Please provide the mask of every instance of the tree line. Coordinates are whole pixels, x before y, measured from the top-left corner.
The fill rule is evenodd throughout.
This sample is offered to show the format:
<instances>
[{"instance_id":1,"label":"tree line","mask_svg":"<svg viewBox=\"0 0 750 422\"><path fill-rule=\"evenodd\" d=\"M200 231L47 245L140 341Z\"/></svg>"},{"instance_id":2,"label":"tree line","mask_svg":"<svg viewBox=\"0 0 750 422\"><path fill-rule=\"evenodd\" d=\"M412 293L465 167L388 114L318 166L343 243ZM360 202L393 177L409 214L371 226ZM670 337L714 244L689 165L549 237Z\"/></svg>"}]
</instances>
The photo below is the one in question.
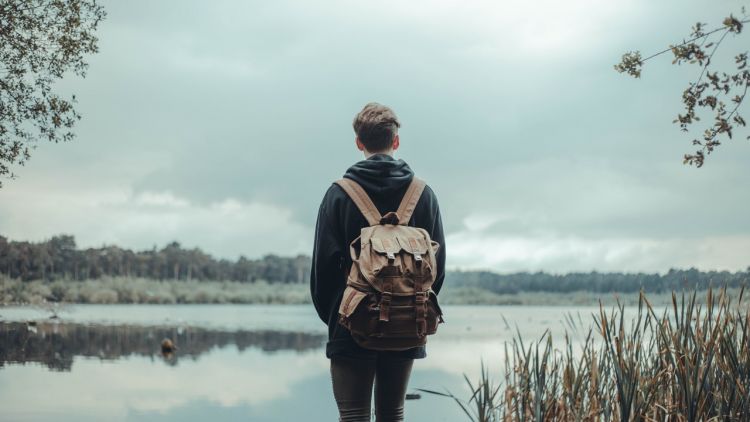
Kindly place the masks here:
<instances>
[{"instance_id":1,"label":"tree line","mask_svg":"<svg viewBox=\"0 0 750 422\"><path fill-rule=\"evenodd\" d=\"M251 259L241 256L235 261L215 258L197 248L186 249L174 241L159 250L154 246L151 250L135 251L112 245L95 248L78 249L73 235L59 235L43 242L11 241L0 235L0 273L7 277L26 281L35 280L55 280L59 279L80 280L97 279L104 276L121 277L136 277L160 280L227 280L245 282L261 280L286 283L300 283L308 280L310 269L310 258L302 255L287 258L270 254L258 259Z\"/></svg>"},{"instance_id":2,"label":"tree line","mask_svg":"<svg viewBox=\"0 0 750 422\"><path fill-rule=\"evenodd\" d=\"M112 245L95 248L78 249L72 235L59 235L43 242L11 241L0 235L0 273L9 278L26 281L37 280L87 280L105 277L129 277L162 280L236 281L243 282L266 281L272 283L306 283L309 279L311 260L308 256L283 257L271 254L252 260L241 255L237 260L217 259L197 248L186 249L175 241L160 249L136 251ZM524 292L542 292L557 293L588 291L600 293L615 292L636 292L642 289L647 292L660 293L689 288L705 289L710 285L734 288L746 285L750 279L750 267L745 271L702 271L692 268L686 270L670 269L666 274L650 273L602 273L597 271L556 274L541 272L522 272L503 274L487 271L448 271L446 285L458 287L474 287L500 294L514 294Z\"/></svg>"},{"instance_id":3,"label":"tree line","mask_svg":"<svg viewBox=\"0 0 750 422\"><path fill-rule=\"evenodd\" d=\"M652 293L661 293L693 289L704 290L711 286L717 287L724 286L735 288L746 286L750 281L750 267L745 271L730 272L726 271L701 271L695 268L685 270L671 269L663 275L656 273L627 273L575 272L563 274L553 274L542 272L521 272L509 274L500 274L488 271L456 271L449 273L450 284L455 286L480 288L499 294L514 294L524 292L538 292L561 293L583 291L602 293L616 292L629 293L641 291Z\"/></svg>"}]
</instances>

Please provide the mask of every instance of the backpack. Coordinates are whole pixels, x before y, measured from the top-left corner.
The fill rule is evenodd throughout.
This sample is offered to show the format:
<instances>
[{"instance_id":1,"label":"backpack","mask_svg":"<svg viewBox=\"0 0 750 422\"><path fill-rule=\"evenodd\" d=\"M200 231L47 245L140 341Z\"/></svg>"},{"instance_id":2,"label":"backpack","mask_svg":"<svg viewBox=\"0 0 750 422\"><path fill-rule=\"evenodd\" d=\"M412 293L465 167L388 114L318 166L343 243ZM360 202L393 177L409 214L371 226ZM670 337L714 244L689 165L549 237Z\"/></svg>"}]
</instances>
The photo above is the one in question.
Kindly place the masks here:
<instances>
[{"instance_id":1,"label":"backpack","mask_svg":"<svg viewBox=\"0 0 750 422\"><path fill-rule=\"evenodd\" d=\"M436 294L431 288L437 274L435 254L440 245L431 239L429 233L423 228L407 226L426 184L415 176L409 186L397 211L381 215L363 188L352 179L341 179L335 182L346 192L367 220L369 226L362 228L359 236L350 245L351 265L339 309L339 323L348 329L356 343L365 348L377 350L404 350L426 344L426 336L436 332L438 324L444 322Z\"/></svg>"}]
</instances>

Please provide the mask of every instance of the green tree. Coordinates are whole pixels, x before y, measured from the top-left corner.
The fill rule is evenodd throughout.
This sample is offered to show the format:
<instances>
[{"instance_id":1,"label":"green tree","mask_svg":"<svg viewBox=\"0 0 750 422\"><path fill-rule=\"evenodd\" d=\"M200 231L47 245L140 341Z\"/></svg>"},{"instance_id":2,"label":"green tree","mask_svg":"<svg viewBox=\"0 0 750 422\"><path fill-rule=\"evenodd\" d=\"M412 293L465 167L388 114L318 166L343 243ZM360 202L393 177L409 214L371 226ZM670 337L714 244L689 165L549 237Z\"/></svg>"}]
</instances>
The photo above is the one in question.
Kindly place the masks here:
<instances>
[{"instance_id":1,"label":"green tree","mask_svg":"<svg viewBox=\"0 0 750 422\"><path fill-rule=\"evenodd\" d=\"M719 48L728 36L737 36L741 34L745 23L750 22L743 6L740 19L732 15L723 20L722 24L708 30L706 24L699 22L694 25L688 39L644 58L638 50L624 53L620 62L613 67L618 71L640 79L643 63L670 52L674 55L672 63L694 65L698 67L696 79L688 84L682 95L684 112L678 114L674 122L678 124L683 132L688 132L691 125L700 120L701 110L713 114L713 123L704 128L701 136L693 138L692 144L699 149L694 153L684 154L684 163L701 167L704 163L706 156L721 144L721 137L732 138L734 129L739 126L746 127L746 122L738 111L746 96L750 82L750 70L747 66L748 51L738 52L734 57L734 63L725 64L724 71L716 70L712 60Z\"/></svg>"},{"instance_id":2,"label":"green tree","mask_svg":"<svg viewBox=\"0 0 750 422\"><path fill-rule=\"evenodd\" d=\"M94 34L99 23L105 16L105 10L93 0L0 0L0 188L4 177L14 177L10 167L15 164L22 165L30 158L30 151L40 139L53 142L70 141L74 136L71 129L80 116L74 108L75 96L68 100L61 97L53 92L53 84L67 72L72 72L81 77L85 77L87 66L83 56L98 52L97 39Z\"/></svg>"}]
</instances>

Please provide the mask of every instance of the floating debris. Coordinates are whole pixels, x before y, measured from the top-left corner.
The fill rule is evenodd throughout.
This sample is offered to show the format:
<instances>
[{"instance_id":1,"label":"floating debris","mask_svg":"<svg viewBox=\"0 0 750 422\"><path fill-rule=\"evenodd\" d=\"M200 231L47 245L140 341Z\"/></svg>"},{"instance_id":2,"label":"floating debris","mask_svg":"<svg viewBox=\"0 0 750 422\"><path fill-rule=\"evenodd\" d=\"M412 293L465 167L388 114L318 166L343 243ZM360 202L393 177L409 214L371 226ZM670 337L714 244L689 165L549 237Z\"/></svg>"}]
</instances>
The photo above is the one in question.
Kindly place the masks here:
<instances>
[{"instance_id":1,"label":"floating debris","mask_svg":"<svg viewBox=\"0 0 750 422\"><path fill-rule=\"evenodd\" d=\"M177 347L172 340L168 338L164 338L161 343L161 350L163 354L169 354L174 353L177 349Z\"/></svg>"}]
</instances>

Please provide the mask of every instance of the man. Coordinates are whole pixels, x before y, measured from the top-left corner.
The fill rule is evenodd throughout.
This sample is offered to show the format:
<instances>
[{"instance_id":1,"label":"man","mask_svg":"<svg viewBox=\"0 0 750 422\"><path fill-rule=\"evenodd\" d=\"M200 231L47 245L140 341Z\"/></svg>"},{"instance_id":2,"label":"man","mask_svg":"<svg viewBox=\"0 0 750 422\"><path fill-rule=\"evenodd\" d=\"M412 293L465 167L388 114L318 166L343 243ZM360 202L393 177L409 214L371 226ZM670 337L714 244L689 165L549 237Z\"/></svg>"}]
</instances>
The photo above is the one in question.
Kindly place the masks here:
<instances>
[{"instance_id":1,"label":"man","mask_svg":"<svg viewBox=\"0 0 750 422\"><path fill-rule=\"evenodd\" d=\"M362 348L355 342L346 328L338 323L338 310L351 261L349 251L349 244L359 236L361 228L369 226L367 221L352 200L338 184L331 184L320 205L316 226L310 287L315 309L322 320L328 325L329 339L326 346L326 356L331 359L331 372L334 395L342 421L369 421L372 390L375 383L375 410L378 421L402 421L405 394L414 359L426 357L425 347L421 346L402 351L377 351ZM407 163L393 156L400 145L398 130L400 123L392 109L377 103L369 103L356 116L353 123L357 148L364 153L365 159L356 163L347 170L343 177L353 180L362 186L382 215L397 209L414 175ZM437 198L428 185L420 197L408 225L426 229L431 238L440 244L437 254L437 276L432 288L437 294L443 284L446 248Z\"/></svg>"}]
</instances>

